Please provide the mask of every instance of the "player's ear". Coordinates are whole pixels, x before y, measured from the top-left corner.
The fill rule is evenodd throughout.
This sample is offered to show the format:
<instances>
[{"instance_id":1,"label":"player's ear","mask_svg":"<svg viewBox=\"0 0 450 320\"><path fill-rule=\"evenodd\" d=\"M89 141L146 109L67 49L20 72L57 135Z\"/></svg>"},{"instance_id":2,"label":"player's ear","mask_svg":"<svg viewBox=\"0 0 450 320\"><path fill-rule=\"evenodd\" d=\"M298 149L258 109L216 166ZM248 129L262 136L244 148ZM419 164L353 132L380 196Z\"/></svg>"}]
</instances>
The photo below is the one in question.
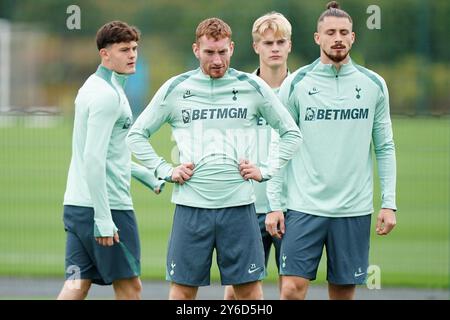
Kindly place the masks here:
<instances>
[{"instance_id":1,"label":"player's ear","mask_svg":"<svg viewBox=\"0 0 450 320\"><path fill-rule=\"evenodd\" d=\"M99 50L99 54L102 60L109 60L109 53L107 49L105 48L103 48Z\"/></svg>"},{"instance_id":2,"label":"player's ear","mask_svg":"<svg viewBox=\"0 0 450 320\"><path fill-rule=\"evenodd\" d=\"M199 59L199 46L197 42L196 42L192 44L192 48L193 52L197 59Z\"/></svg>"},{"instance_id":3,"label":"player's ear","mask_svg":"<svg viewBox=\"0 0 450 320\"><path fill-rule=\"evenodd\" d=\"M314 35L314 40L317 45L320 45L320 34L317 32L315 32Z\"/></svg>"},{"instance_id":4,"label":"player's ear","mask_svg":"<svg viewBox=\"0 0 450 320\"><path fill-rule=\"evenodd\" d=\"M230 43L230 58L233 54L234 50L234 43L232 40Z\"/></svg>"},{"instance_id":5,"label":"player's ear","mask_svg":"<svg viewBox=\"0 0 450 320\"><path fill-rule=\"evenodd\" d=\"M252 42L254 43L252 45L254 50L256 54L259 54L259 50L256 42Z\"/></svg>"}]
</instances>

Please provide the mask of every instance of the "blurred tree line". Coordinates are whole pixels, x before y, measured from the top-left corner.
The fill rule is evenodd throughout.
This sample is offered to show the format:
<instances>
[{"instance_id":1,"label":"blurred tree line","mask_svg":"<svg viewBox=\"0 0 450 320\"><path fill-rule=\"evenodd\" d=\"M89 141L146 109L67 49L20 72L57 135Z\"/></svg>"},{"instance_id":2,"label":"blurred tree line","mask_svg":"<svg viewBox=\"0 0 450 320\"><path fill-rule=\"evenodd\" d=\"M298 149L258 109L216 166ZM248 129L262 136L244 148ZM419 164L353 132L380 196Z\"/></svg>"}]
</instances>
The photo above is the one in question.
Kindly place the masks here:
<instances>
[{"instance_id":1,"label":"blurred tree line","mask_svg":"<svg viewBox=\"0 0 450 320\"><path fill-rule=\"evenodd\" d=\"M99 61L94 39L97 29L107 21L118 19L137 26L142 32L139 56L148 63L151 83L147 93L148 100L162 83L172 76L199 66L191 50L196 27L201 20L214 16L222 18L232 27L234 40L236 44L235 53L232 59L232 67L252 73L259 62L251 46L251 30L254 20L261 15L273 10L283 13L291 22L293 27L293 49L289 61L290 70L294 70L315 60L319 55L319 49L312 40L318 16L323 12L328 1L286 0L215 0L140 0L130 1L108 0L38 0L0 0L0 18L6 18L15 23L26 23L45 32L46 36L33 53L39 56L41 76L50 104L59 105L71 110L77 89L88 75L94 71ZM450 113L450 46L447 32L450 26L450 0L340 0L341 7L352 16L356 40L352 50L352 58L358 63L376 71L383 76L388 84L390 91L392 113L413 115L422 114L442 115ZM69 30L66 26L66 21L70 14L66 13L67 7L74 4L81 8L81 30ZM377 5L381 10L381 29L368 29L367 21L371 14L366 11L370 5Z\"/></svg>"}]
</instances>

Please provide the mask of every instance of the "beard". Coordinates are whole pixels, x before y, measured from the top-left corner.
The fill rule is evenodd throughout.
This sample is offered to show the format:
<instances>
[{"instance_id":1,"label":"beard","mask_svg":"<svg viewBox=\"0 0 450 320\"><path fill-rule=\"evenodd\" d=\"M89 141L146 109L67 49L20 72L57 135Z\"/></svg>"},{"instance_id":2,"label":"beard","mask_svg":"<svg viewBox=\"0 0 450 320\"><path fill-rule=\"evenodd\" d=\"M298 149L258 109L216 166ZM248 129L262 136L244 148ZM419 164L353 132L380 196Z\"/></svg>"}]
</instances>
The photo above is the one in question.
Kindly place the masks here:
<instances>
[{"instance_id":1,"label":"beard","mask_svg":"<svg viewBox=\"0 0 450 320\"><path fill-rule=\"evenodd\" d=\"M349 51L344 52L346 53L331 54L328 53L324 50L322 50L325 55L334 62L339 63L346 59L349 54Z\"/></svg>"}]
</instances>

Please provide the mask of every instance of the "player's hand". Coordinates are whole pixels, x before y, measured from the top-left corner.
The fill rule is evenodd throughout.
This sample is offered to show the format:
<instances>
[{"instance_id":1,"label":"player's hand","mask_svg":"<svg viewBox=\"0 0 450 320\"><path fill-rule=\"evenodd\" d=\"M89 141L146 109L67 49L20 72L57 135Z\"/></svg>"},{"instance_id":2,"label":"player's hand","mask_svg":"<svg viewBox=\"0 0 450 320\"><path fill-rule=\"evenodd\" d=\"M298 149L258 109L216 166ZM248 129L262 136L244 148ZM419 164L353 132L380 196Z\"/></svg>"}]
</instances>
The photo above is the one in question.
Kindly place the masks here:
<instances>
[{"instance_id":1,"label":"player's hand","mask_svg":"<svg viewBox=\"0 0 450 320\"><path fill-rule=\"evenodd\" d=\"M261 181L262 179L262 175L259 168L248 160L241 160L239 166L240 173L242 177L246 180L252 179L257 181Z\"/></svg>"},{"instance_id":2,"label":"player's hand","mask_svg":"<svg viewBox=\"0 0 450 320\"><path fill-rule=\"evenodd\" d=\"M115 243L119 243L119 236L117 232L116 232L113 237L96 237L95 239L97 243L103 246L111 246Z\"/></svg>"},{"instance_id":3,"label":"player's hand","mask_svg":"<svg viewBox=\"0 0 450 320\"><path fill-rule=\"evenodd\" d=\"M188 162L190 163L184 163L174 168L171 178L173 182L179 183L181 185L185 183L186 181L190 179L193 174L194 167L194 163Z\"/></svg>"},{"instance_id":4,"label":"player's hand","mask_svg":"<svg viewBox=\"0 0 450 320\"><path fill-rule=\"evenodd\" d=\"M281 239L285 232L285 225L284 221L285 221L283 212L281 211L275 211L268 213L266 216L265 222L266 230L272 237L277 237L275 238Z\"/></svg>"},{"instance_id":5,"label":"player's hand","mask_svg":"<svg viewBox=\"0 0 450 320\"><path fill-rule=\"evenodd\" d=\"M377 218L376 229L376 233L379 235L386 235L395 227L396 223L396 216L394 210L390 209L384 209L384 208L380 210L380 211Z\"/></svg>"},{"instance_id":6,"label":"player's hand","mask_svg":"<svg viewBox=\"0 0 450 320\"><path fill-rule=\"evenodd\" d=\"M162 186L165 184L161 184L157 186L155 186L154 191L155 194L157 195L161 193L162 189Z\"/></svg>"}]
</instances>

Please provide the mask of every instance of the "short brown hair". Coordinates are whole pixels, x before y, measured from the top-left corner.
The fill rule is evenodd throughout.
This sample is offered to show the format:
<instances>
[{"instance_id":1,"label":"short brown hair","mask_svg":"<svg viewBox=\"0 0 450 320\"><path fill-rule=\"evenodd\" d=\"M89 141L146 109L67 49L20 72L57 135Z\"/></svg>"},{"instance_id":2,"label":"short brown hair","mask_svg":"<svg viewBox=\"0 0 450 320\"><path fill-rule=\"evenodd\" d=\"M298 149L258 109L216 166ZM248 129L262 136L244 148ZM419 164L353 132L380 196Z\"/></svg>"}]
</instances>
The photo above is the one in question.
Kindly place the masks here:
<instances>
[{"instance_id":1,"label":"short brown hair","mask_svg":"<svg viewBox=\"0 0 450 320\"><path fill-rule=\"evenodd\" d=\"M111 44L124 42L139 41L140 36L140 32L135 26L131 26L124 22L120 21L111 21L102 26L97 32L96 39L97 46L98 50L106 47Z\"/></svg>"},{"instance_id":2,"label":"short brown hair","mask_svg":"<svg viewBox=\"0 0 450 320\"><path fill-rule=\"evenodd\" d=\"M319 24L319 23L323 21L325 17L331 16L341 18L346 18L353 24L352 19L348 13L341 9L339 3L335 1L332 1L327 4L326 8L327 8L320 16L317 22L317 28Z\"/></svg>"},{"instance_id":3,"label":"short brown hair","mask_svg":"<svg viewBox=\"0 0 450 320\"><path fill-rule=\"evenodd\" d=\"M231 38L232 34L232 31L229 25L222 20L218 18L209 18L202 21L198 26L196 30L196 43L204 34L208 38L212 38L217 41L224 38Z\"/></svg>"}]
</instances>

